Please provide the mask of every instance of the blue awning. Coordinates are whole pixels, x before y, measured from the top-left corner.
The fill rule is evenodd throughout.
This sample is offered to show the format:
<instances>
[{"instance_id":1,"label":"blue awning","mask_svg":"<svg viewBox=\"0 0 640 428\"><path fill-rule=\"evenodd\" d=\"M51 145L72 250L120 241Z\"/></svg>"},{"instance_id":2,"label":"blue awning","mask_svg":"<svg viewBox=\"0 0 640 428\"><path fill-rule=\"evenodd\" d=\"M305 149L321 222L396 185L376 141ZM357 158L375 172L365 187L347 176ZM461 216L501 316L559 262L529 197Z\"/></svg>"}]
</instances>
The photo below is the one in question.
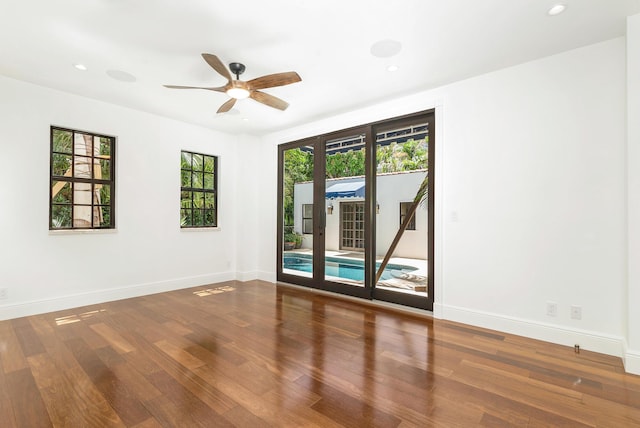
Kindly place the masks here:
<instances>
[{"instance_id":1,"label":"blue awning","mask_svg":"<svg viewBox=\"0 0 640 428\"><path fill-rule=\"evenodd\" d=\"M364 198L365 184L363 179L358 181L349 182L343 183L337 183L332 185L326 189L326 193L325 195L326 199L342 198L355 197L360 197Z\"/></svg>"}]
</instances>

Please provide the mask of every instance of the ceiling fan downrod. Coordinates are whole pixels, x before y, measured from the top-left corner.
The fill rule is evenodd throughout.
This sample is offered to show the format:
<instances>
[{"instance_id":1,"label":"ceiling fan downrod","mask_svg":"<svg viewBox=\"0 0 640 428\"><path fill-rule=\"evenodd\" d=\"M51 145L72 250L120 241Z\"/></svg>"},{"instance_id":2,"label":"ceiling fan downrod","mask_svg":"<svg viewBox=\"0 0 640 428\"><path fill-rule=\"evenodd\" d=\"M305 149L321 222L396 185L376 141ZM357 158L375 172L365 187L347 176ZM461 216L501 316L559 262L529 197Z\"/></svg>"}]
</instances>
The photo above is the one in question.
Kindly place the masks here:
<instances>
[{"instance_id":1,"label":"ceiling fan downrod","mask_svg":"<svg viewBox=\"0 0 640 428\"><path fill-rule=\"evenodd\" d=\"M235 62L233 62L229 64L229 68L232 73L236 75L236 80L239 80L239 75L240 75L244 72L246 68L244 64Z\"/></svg>"}]
</instances>

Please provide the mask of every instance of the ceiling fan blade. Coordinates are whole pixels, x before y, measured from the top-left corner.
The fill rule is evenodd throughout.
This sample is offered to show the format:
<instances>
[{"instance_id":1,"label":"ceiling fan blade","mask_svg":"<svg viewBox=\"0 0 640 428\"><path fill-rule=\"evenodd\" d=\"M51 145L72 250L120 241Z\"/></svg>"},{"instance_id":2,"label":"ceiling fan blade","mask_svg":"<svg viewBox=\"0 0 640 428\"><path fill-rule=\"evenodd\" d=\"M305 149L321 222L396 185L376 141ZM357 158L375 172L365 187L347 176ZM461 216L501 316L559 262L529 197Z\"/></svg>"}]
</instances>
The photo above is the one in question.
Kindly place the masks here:
<instances>
[{"instance_id":1,"label":"ceiling fan blade","mask_svg":"<svg viewBox=\"0 0 640 428\"><path fill-rule=\"evenodd\" d=\"M218 57L212 54L205 53L201 54L204 59L212 68L229 81L233 80L229 71L226 66L222 63Z\"/></svg>"},{"instance_id":2,"label":"ceiling fan blade","mask_svg":"<svg viewBox=\"0 0 640 428\"><path fill-rule=\"evenodd\" d=\"M230 98L230 99L220 106L220 107L217 111L217 113L221 113L228 112L234 105L236 101L236 99L234 98Z\"/></svg>"},{"instance_id":3,"label":"ceiling fan blade","mask_svg":"<svg viewBox=\"0 0 640 428\"><path fill-rule=\"evenodd\" d=\"M189 86L169 85L163 85L164 87L172 89L199 89L215 91L221 92L225 92L225 86L221 87L197 87Z\"/></svg>"},{"instance_id":4,"label":"ceiling fan blade","mask_svg":"<svg viewBox=\"0 0 640 428\"><path fill-rule=\"evenodd\" d=\"M268 75L264 76L248 81L247 83L250 88L255 90L268 88L287 85L301 81L300 77L297 73L292 71L293 72L285 72Z\"/></svg>"},{"instance_id":5,"label":"ceiling fan blade","mask_svg":"<svg viewBox=\"0 0 640 428\"><path fill-rule=\"evenodd\" d=\"M288 103L276 97L266 93L258 91L252 91L250 95L251 98L261 103L274 108L281 110L285 110L289 105Z\"/></svg>"}]
</instances>

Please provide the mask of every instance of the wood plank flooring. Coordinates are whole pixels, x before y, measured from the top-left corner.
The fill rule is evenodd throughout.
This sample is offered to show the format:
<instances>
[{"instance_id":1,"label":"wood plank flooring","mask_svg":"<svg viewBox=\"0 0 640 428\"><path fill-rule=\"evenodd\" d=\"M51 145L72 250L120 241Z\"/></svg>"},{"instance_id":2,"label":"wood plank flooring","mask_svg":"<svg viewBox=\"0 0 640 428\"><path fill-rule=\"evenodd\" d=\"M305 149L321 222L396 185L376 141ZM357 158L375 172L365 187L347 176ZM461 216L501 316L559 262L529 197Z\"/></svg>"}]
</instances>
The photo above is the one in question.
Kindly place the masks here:
<instances>
[{"instance_id":1,"label":"wood plank flooring","mask_svg":"<svg viewBox=\"0 0 640 428\"><path fill-rule=\"evenodd\" d=\"M540 427L640 427L640 377L625 374L619 358L573 349L445 321L416 317L287 287L256 281L216 284L0 322L0 427L228 427L428 427L523 426Z\"/></svg>"}]
</instances>

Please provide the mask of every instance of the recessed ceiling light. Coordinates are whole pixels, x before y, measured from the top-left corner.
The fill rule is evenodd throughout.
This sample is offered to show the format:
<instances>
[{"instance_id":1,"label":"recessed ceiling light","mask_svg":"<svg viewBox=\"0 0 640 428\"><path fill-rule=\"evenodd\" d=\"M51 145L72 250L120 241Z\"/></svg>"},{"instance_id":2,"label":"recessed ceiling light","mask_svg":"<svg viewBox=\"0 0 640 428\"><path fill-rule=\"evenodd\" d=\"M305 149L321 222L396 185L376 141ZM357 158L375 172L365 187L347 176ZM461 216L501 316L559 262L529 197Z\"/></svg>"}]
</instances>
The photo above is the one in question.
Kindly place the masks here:
<instances>
[{"instance_id":1,"label":"recessed ceiling light","mask_svg":"<svg viewBox=\"0 0 640 428\"><path fill-rule=\"evenodd\" d=\"M400 42L393 40L387 39L376 42L372 45L370 49L371 54L377 57L385 58L393 56L400 52L402 46Z\"/></svg>"},{"instance_id":2,"label":"recessed ceiling light","mask_svg":"<svg viewBox=\"0 0 640 428\"><path fill-rule=\"evenodd\" d=\"M399 70L399 67L396 65L390 65L387 67L387 71L390 72L394 72Z\"/></svg>"},{"instance_id":3,"label":"recessed ceiling light","mask_svg":"<svg viewBox=\"0 0 640 428\"><path fill-rule=\"evenodd\" d=\"M245 117L242 119L242 121L247 122L249 121L249 118Z\"/></svg>"},{"instance_id":4,"label":"recessed ceiling light","mask_svg":"<svg viewBox=\"0 0 640 428\"><path fill-rule=\"evenodd\" d=\"M564 4L556 4L549 9L547 13L550 16L555 16L565 11L566 7Z\"/></svg>"},{"instance_id":5,"label":"recessed ceiling light","mask_svg":"<svg viewBox=\"0 0 640 428\"><path fill-rule=\"evenodd\" d=\"M87 68L84 64L78 63L72 65L77 69L82 71L86 71L87 69Z\"/></svg>"}]
</instances>

